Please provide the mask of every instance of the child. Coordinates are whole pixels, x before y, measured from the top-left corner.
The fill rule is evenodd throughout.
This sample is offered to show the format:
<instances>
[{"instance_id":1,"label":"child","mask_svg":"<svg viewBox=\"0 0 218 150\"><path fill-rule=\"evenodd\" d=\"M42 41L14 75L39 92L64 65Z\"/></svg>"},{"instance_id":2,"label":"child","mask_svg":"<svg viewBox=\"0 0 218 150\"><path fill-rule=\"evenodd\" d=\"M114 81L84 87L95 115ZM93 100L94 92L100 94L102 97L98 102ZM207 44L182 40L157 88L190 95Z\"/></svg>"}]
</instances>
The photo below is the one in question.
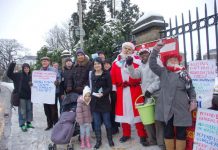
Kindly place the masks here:
<instances>
[{"instance_id":1,"label":"child","mask_svg":"<svg viewBox=\"0 0 218 150\"><path fill-rule=\"evenodd\" d=\"M91 92L89 87L87 86L86 86L83 91L83 95L79 97L77 101L76 116L76 121L79 123L80 127L80 134L81 144L81 148L85 148L85 141L86 139L86 144L87 148L91 148L90 141L90 128L92 120L90 108L90 106L89 104L91 100Z\"/></svg>"}]
</instances>

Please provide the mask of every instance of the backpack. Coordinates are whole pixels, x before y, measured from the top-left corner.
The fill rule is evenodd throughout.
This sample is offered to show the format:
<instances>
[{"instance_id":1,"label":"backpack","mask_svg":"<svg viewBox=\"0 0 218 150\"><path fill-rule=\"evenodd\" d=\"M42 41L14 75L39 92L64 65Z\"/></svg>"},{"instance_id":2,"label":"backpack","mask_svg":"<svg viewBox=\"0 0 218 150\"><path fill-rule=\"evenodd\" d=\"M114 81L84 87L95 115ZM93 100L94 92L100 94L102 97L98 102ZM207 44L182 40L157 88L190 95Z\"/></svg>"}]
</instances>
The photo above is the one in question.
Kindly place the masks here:
<instances>
[{"instance_id":1,"label":"backpack","mask_svg":"<svg viewBox=\"0 0 218 150\"><path fill-rule=\"evenodd\" d=\"M22 73L20 76L18 91L17 92L14 88L11 94L11 99L10 100L11 106L13 109L14 106L18 107L20 104L20 99L19 94L21 90L22 83L23 77Z\"/></svg>"}]
</instances>

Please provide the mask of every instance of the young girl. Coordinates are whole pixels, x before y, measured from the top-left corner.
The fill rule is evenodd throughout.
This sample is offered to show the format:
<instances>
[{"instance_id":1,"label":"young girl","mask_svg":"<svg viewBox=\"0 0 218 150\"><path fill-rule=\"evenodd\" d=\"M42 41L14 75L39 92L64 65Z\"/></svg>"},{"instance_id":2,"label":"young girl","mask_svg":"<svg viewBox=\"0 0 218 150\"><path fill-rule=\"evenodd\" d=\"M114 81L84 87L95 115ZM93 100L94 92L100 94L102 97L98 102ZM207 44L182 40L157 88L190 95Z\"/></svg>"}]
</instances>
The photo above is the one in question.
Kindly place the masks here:
<instances>
[{"instance_id":1,"label":"young girl","mask_svg":"<svg viewBox=\"0 0 218 150\"><path fill-rule=\"evenodd\" d=\"M86 86L83 91L83 95L79 97L77 101L76 116L76 121L79 123L80 127L80 134L81 144L81 148L85 148L85 142L86 140L86 144L87 148L91 148L90 141L90 128L92 120L90 108L90 106L89 104L91 100L91 96L90 94L91 92L89 87L87 86Z\"/></svg>"},{"instance_id":2,"label":"young girl","mask_svg":"<svg viewBox=\"0 0 218 150\"><path fill-rule=\"evenodd\" d=\"M92 71L91 76L90 88L91 87L92 87L91 94L92 92L91 109L92 113L94 122L94 126L96 138L96 144L93 148L98 149L101 145L101 118L103 118L103 121L106 128L107 136L109 144L111 147L114 146L114 143L112 139L111 123L110 116L111 106L109 98L109 95L112 89L111 77L110 76L109 72L104 70L104 68L102 60L98 57L99 58L94 59L94 71Z\"/></svg>"}]
</instances>

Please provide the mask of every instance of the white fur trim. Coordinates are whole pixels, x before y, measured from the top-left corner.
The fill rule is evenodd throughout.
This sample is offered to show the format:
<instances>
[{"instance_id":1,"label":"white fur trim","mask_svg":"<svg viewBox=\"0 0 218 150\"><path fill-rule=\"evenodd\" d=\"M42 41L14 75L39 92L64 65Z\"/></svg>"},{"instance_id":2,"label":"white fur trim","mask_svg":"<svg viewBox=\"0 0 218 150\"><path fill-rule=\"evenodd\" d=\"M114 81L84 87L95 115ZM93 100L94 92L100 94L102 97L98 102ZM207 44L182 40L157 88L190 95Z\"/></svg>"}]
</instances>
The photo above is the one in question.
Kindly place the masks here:
<instances>
[{"instance_id":1,"label":"white fur trim","mask_svg":"<svg viewBox=\"0 0 218 150\"><path fill-rule=\"evenodd\" d=\"M132 103L132 97L131 99L132 95L131 97L130 87L127 87L123 89L123 103L124 101L122 108L123 106L123 116L117 116L116 114L116 118L115 121L118 122L123 122L127 123L132 124L139 122L141 122L140 116L136 116L136 118L134 115ZM127 68L121 68L121 73L123 81L129 81L129 74L127 70Z\"/></svg>"},{"instance_id":2,"label":"white fur trim","mask_svg":"<svg viewBox=\"0 0 218 150\"><path fill-rule=\"evenodd\" d=\"M122 45L122 50L124 46L130 47L134 52L135 48L135 47L133 43L129 42L124 42Z\"/></svg>"},{"instance_id":3,"label":"white fur trim","mask_svg":"<svg viewBox=\"0 0 218 150\"><path fill-rule=\"evenodd\" d=\"M112 85L112 91L117 91L116 86L117 85Z\"/></svg>"}]
</instances>

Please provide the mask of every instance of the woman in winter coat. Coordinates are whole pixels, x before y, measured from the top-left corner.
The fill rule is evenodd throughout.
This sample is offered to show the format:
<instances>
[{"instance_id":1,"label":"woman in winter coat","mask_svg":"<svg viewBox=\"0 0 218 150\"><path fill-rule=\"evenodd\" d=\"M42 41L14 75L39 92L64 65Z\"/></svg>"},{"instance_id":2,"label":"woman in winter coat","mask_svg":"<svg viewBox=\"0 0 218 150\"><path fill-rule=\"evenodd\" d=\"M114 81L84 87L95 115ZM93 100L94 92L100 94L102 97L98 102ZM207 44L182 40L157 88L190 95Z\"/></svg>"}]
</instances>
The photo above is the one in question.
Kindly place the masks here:
<instances>
[{"instance_id":1,"label":"woman in winter coat","mask_svg":"<svg viewBox=\"0 0 218 150\"><path fill-rule=\"evenodd\" d=\"M159 41L152 51L150 58L149 65L152 71L160 77L160 94L157 101L159 107L155 110L160 112L155 113L156 120L160 121L165 122L164 134L166 149L169 150L174 150L175 146L177 150L185 150L186 146L186 128L192 125L192 121L191 112L192 110L196 109L197 105L196 100L196 95L191 79L184 68L179 65L182 57L177 53L169 52L161 58L162 62L165 67L162 67L157 64L157 58L161 48L163 47L163 42ZM176 137L176 145L174 143L174 134ZM174 131L174 127L176 130L176 135Z\"/></svg>"},{"instance_id":2,"label":"woman in winter coat","mask_svg":"<svg viewBox=\"0 0 218 150\"><path fill-rule=\"evenodd\" d=\"M76 52L76 60L73 71L73 77L74 87L73 92L77 93L78 94L82 94L83 90L86 85L88 85L89 77L89 71L91 71L92 67L92 65L88 58L86 57L85 53L82 49L78 49Z\"/></svg>"},{"instance_id":3,"label":"woman in winter coat","mask_svg":"<svg viewBox=\"0 0 218 150\"><path fill-rule=\"evenodd\" d=\"M31 75L30 68L29 64L25 63L22 66L22 70L23 71L14 73L14 69L16 65L16 62L12 62L9 66L9 67L7 71L7 75L12 81L13 79L14 86L14 90L19 93L20 103L19 107L18 105L18 110L19 126L20 126L22 131L25 132L26 132L28 128L34 128L31 123L33 119L33 108L31 100L31 87L30 89Z\"/></svg>"},{"instance_id":4,"label":"woman in winter coat","mask_svg":"<svg viewBox=\"0 0 218 150\"><path fill-rule=\"evenodd\" d=\"M83 91L83 95L79 97L77 101L76 116L76 121L79 123L80 127L80 134L81 144L81 148L85 148L85 142L86 140L86 144L87 148L91 148L90 141L90 131L92 119L90 108L90 106L89 104L91 100L91 92L89 87L87 86L86 86Z\"/></svg>"},{"instance_id":5,"label":"woman in winter coat","mask_svg":"<svg viewBox=\"0 0 218 150\"><path fill-rule=\"evenodd\" d=\"M104 68L102 60L98 57L93 61L94 65L94 69L91 74L91 82L90 84L92 96L91 105L91 109L93 117L96 139L96 145L93 147L97 149L101 146L101 118L103 118L103 121L106 128L107 136L110 147L114 146L114 143L112 139L111 123L110 116L111 106L110 102L109 95L112 89L112 84L110 74L109 72L104 70Z\"/></svg>"}]
</instances>

